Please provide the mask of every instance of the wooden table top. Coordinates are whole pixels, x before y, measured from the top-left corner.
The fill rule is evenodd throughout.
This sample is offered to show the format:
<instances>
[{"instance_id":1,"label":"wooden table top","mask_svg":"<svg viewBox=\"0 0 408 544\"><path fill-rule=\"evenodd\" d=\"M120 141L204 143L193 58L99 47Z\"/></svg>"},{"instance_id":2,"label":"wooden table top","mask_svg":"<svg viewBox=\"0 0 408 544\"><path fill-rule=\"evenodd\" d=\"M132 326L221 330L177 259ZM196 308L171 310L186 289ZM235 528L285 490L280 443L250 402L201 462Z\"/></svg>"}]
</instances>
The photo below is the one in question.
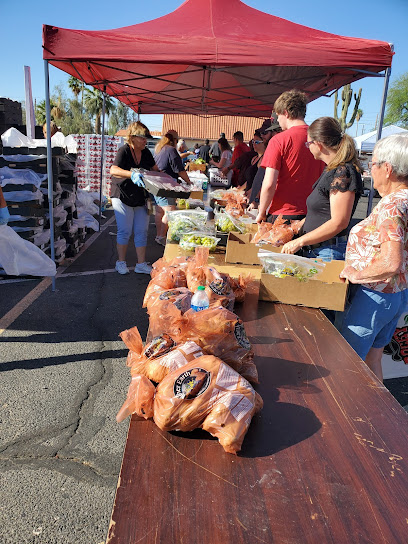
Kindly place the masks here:
<instances>
[{"instance_id":1,"label":"wooden table top","mask_svg":"<svg viewBox=\"0 0 408 544\"><path fill-rule=\"evenodd\" d=\"M254 418L238 457L226 454L215 438L200 430L190 433L162 432L150 421L131 421L107 542L111 544L191 544L253 544L257 543L292 544L404 544L408 542L408 420L405 411L370 371L319 310L257 301L256 296L247 296L245 304L236 310L244 321L246 330L255 351L260 383L256 388L264 399L264 410Z\"/></svg>"}]
</instances>

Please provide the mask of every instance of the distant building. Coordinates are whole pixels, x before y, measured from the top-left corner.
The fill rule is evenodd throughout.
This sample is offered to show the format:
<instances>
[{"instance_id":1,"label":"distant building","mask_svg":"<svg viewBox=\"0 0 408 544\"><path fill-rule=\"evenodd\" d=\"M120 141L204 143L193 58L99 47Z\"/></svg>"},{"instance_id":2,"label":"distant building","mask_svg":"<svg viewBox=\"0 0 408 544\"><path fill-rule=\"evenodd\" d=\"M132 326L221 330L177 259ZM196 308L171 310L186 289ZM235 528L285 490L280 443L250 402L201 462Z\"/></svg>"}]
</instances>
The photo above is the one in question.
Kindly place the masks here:
<instances>
[{"instance_id":1,"label":"distant building","mask_svg":"<svg viewBox=\"0 0 408 544\"><path fill-rule=\"evenodd\" d=\"M231 143L233 134L239 130L243 132L244 136L244 141L248 142L253 136L255 130L261 127L264 118L245 117L237 116L200 116L194 115L164 114L163 119L162 134L166 133L170 128L176 130L180 138L184 139L189 147L194 143L204 143L206 138L213 142L218 140L222 131L226 137Z\"/></svg>"}]
</instances>

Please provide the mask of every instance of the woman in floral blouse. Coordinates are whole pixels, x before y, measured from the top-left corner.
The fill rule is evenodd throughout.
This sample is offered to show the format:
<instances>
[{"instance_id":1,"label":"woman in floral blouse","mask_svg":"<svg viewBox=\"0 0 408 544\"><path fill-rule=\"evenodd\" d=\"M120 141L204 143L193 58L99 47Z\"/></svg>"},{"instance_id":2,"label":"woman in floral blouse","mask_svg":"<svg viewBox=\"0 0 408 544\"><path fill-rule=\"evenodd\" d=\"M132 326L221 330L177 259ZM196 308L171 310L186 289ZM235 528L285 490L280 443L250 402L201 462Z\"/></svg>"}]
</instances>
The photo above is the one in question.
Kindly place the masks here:
<instances>
[{"instance_id":1,"label":"woman in floral blouse","mask_svg":"<svg viewBox=\"0 0 408 544\"><path fill-rule=\"evenodd\" d=\"M346 265L340 276L351 281L350 303L336 325L344 337L377 376L382 380L381 360L383 349L390 341L395 330L398 319L406 308L408 303L408 134L396 134L378 141L373 151L372 172L374 187L382 198L370 215L350 230L346 254Z\"/></svg>"}]
</instances>

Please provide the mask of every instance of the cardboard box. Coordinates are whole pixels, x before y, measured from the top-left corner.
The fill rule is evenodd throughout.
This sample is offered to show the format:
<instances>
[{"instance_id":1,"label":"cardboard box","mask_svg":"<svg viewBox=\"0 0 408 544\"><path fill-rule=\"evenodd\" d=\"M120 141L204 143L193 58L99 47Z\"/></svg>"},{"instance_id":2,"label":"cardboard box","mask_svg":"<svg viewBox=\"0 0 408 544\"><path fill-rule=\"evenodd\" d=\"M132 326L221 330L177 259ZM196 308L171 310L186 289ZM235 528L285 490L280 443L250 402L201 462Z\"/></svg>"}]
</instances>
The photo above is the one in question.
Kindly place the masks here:
<instances>
[{"instance_id":1,"label":"cardboard box","mask_svg":"<svg viewBox=\"0 0 408 544\"><path fill-rule=\"evenodd\" d=\"M204 192L203 190L194 190L193 192L192 190L189 198L194 199L201 200L201 201L203 200Z\"/></svg>"},{"instance_id":2,"label":"cardboard box","mask_svg":"<svg viewBox=\"0 0 408 544\"><path fill-rule=\"evenodd\" d=\"M186 169L189 171L199 171L206 172L207 166L206 164L199 164L191 163L191 162L186 165Z\"/></svg>"},{"instance_id":3,"label":"cardboard box","mask_svg":"<svg viewBox=\"0 0 408 544\"><path fill-rule=\"evenodd\" d=\"M254 235L254 233L241 234L237 232L230 232L229 235L226 248L226 254L225 261L228 263L247 264L261 266L261 264L257 256L260 247L255 244L251 243L251 240ZM269 251L280 253L280 248L274 247L268 244L262 246L262 249L266 249ZM256 224L249 227L254 230L258 229Z\"/></svg>"},{"instance_id":4,"label":"cardboard box","mask_svg":"<svg viewBox=\"0 0 408 544\"><path fill-rule=\"evenodd\" d=\"M278 278L272 275L262 272L261 276L259 296L259 300L286 303L284 304L301 305L316 308L323 308L340 311L344 310L349 282L345 282L338 277L344 266L344 261L333 261L327 262L323 272L314 279L305 282L301 282L297 279L293 277Z\"/></svg>"}]
</instances>

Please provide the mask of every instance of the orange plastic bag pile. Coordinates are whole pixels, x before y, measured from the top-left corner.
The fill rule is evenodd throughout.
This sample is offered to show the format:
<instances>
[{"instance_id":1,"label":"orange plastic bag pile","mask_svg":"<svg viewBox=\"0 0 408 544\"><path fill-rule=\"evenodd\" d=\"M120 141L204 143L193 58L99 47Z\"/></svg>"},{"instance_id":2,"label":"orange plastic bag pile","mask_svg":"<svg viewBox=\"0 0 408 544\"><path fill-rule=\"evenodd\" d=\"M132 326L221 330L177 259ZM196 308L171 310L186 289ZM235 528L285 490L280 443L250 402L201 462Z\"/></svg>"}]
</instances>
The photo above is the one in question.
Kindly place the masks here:
<instances>
[{"instance_id":1,"label":"orange plastic bag pile","mask_svg":"<svg viewBox=\"0 0 408 544\"><path fill-rule=\"evenodd\" d=\"M145 294L144 304L149 314L149 342L144 346L137 326L119 334L129 349L127 360L132 378L127 397L117 416L118 422L133 414L145 419L152 418L162 430L191 430L201 427L217 437L227 453L238 453L252 417L262 406L262 399L253 389L247 380L258 383L258 374L253 359L254 355L242 322L231 310L235 300L242 301L251 276L241 277L236 280L208 265L208 248L197 248L195 258L178 257L169 262L162 258L153 266L152 277ZM210 308L199 313L189 309L192 293L200 285L204 285L210 300ZM152 382L159 383L156 389Z\"/></svg>"},{"instance_id":2,"label":"orange plastic bag pile","mask_svg":"<svg viewBox=\"0 0 408 544\"><path fill-rule=\"evenodd\" d=\"M277 218L273 224L265 222L260 224L257 232L252 239L251 242L257 244L269 244L275 247L279 247L292 240L295 234L297 234L300 228L300 221L296 220L287 225L281 214Z\"/></svg>"},{"instance_id":3,"label":"orange plastic bag pile","mask_svg":"<svg viewBox=\"0 0 408 544\"><path fill-rule=\"evenodd\" d=\"M223 198L227 203L225 207L225 211L234 217L240 217L245 214L246 206L246 199L244 194L240 192L235 191L231 192L226 192Z\"/></svg>"},{"instance_id":4,"label":"orange plastic bag pile","mask_svg":"<svg viewBox=\"0 0 408 544\"><path fill-rule=\"evenodd\" d=\"M135 413L140 417L147 419L153 417L155 423L162 430L169 431L173 430L190 431L201 427L217 438L227 453L235 454L241 450L242 443L254 414L262 408L264 402L248 382L220 359L210 355L205 355L169 373L155 389L152 383L143 376L137 376L133 378L126 401L117 415L117 421L121 421L131 413Z\"/></svg>"}]
</instances>

